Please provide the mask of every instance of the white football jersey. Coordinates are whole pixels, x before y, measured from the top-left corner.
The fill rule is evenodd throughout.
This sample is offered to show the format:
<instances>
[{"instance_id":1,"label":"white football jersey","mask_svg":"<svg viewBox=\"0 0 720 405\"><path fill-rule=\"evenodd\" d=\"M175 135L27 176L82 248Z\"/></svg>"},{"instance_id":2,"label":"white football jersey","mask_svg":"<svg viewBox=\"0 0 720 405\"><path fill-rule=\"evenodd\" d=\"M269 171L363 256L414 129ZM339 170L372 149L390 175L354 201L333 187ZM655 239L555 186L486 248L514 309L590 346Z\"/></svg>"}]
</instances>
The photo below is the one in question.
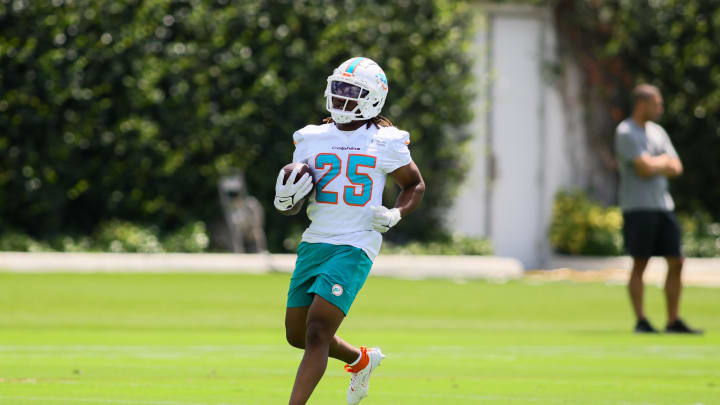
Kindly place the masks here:
<instances>
[{"instance_id":1,"label":"white football jersey","mask_svg":"<svg viewBox=\"0 0 720 405\"><path fill-rule=\"evenodd\" d=\"M311 243L324 243L355 246L364 250L372 261L379 252L382 240L381 234L373 229L371 205L380 207L387 174L412 162L409 150L409 134L394 127L376 127L372 125L367 129L365 125L354 131L339 131L334 123L319 125L309 125L294 133L293 137L296 148L293 157L293 162L306 162L311 169L315 183L315 189L308 201L307 214L312 222L303 234L302 240Z\"/></svg>"}]
</instances>

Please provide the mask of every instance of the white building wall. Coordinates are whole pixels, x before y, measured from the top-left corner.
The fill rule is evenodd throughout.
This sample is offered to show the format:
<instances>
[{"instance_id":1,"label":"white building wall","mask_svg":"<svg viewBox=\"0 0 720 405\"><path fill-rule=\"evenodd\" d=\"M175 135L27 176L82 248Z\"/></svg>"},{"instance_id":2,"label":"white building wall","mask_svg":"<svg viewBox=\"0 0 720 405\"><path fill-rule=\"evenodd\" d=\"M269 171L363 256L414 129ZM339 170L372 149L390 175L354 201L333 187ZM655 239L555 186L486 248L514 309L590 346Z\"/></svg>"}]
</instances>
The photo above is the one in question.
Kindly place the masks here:
<instances>
[{"instance_id":1,"label":"white building wall","mask_svg":"<svg viewBox=\"0 0 720 405\"><path fill-rule=\"evenodd\" d=\"M475 70L478 98L474 105L475 118L470 127L473 135L470 147L472 166L448 218L449 229L471 236L483 236L491 239L497 255L514 257L522 261L526 268L540 268L550 257L549 229L554 195L561 189L584 186L587 175L587 151L582 116L580 71L571 62L557 60L556 37L550 13L546 9L523 6L482 6L479 10L481 24L475 43Z\"/></svg>"},{"instance_id":2,"label":"white building wall","mask_svg":"<svg viewBox=\"0 0 720 405\"><path fill-rule=\"evenodd\" d=\"M488 87L491 80L487 65L488 59L487 54L488 50L487 41L488 30L483 28L487 25L487 14L479 12L476 17L476 23L479 28L475 40L476 45L472 51L475 62L473 68L476 84L476 96L472 108L476 115L469 128L472 137L468 143L467 157L470 161L469 170L466 174L466 179L472 179L461 184L458 191L458 196L452 209L452 214L447 217L448 228L456 232L471 236L486 236L488 232L487 209L488 157L489 151L487 141L487 114L489 106Z\"/></svg>"}]
</instances>

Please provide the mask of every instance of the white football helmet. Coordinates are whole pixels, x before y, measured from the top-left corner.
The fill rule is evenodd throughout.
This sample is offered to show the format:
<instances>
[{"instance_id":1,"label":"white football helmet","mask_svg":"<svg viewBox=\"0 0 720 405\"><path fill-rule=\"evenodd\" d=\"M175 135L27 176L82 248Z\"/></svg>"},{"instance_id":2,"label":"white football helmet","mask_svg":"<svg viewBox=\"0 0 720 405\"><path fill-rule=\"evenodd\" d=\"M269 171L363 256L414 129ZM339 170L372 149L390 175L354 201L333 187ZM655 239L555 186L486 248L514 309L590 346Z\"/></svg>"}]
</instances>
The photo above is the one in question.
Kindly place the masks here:
<instances>
[{"instance_id":1,"label":"white football helmet","mask_svg":"<svg viewBox=\"0 0 720 405\"><path fill-rule=\"evenodd\" d=\"M388 83L384 72L377 63L368 58L360 57L354 57L342 63L327 79L327 86L325 91L326 103L326 108L336 123L346 123L356 120L366 120L377 116L383 107L388 91ZM356 107L349 111L345 110L351 100L357 102ZM336 100L334 104L332 99Z\"/></svg>"}]
</instances>

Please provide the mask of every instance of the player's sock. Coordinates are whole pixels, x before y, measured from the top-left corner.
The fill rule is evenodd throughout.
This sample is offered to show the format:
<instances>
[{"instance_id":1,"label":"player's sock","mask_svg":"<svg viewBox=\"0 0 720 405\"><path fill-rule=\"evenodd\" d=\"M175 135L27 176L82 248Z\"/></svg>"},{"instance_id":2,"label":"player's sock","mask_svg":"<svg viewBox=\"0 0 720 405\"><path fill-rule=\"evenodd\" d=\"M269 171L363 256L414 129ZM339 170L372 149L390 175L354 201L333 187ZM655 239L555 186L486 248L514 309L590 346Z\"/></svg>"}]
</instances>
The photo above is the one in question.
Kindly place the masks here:
<instances>
[{"instance_id":1,"label":"player's sock","mask_svg":"<svg viewBox=\"0 0 720 405\"><path fill-rule=\"evenodd\" d=\"M345 370L349 372L356 373L364 369L368 365L369 361L369 357L367 353L367 347L360 347L361 352L359 356L355 362L345 365Z\"/></svg>"}]
</instances>

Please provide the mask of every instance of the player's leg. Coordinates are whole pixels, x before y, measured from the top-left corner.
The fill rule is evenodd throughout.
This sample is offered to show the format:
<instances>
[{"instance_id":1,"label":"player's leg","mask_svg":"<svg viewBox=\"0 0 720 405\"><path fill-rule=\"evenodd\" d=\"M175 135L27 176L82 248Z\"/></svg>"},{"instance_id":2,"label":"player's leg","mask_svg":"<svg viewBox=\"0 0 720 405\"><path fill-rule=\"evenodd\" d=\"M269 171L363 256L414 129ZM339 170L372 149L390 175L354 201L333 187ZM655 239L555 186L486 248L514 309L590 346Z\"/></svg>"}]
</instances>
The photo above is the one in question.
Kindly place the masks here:
<instances>
[{"instance_id":1,"label":"player's leg","mask_svg":"<svg viewBox=\"0 0 720 405\"><path fill-rule=\"evenodd\" d=\"M370 374L379 366L384 354L378 349L363 350L355 348L335 335L335 329L330 335L319 335L330 340L324 352L324 360L320 363L315 362L308 366L316 351L311 338L317 334L313 327L317 313L327 313L339 315L339 323L348 312L357 294L362 287L373 263L362 250L351 246L322 244L305 244L301 256L299 248L298 262L288 296L288 310L286 314L287 340L295 346L305 348L305 354L298 373L293 391L292 403L302 403L310 394L327 366L327 357L331 356L347 363L346 370L352 374L347 399L349 404L356 404L368 394ZM311 268L306 262L310 262L314 257L318 260L312 260L313 277L302 278L306 269ZM305 310L290 308L309 307ZM312 303L305 302L311 296ZM318 311L327 306L327 311ZM303 320L305 329L302 334Z\"/></svg>"},{"instance_id":2,"label":"player's leg","mask_svg":"<svg viewBox=\"0 0 720 405\"><path fill-rule=\"evenodd\" d=\"M666 298L668 321L665 332L670 333L693 334L701 334L704 332L700 329L690 328L679 316L679 304L681 295L682 285L681 275L684 262L684 258L679 256L667 256L668 271L664 289Z\"/></svg>"},{"instance_id":3,"label":"player's leg","mask_svg":"<svg viewBox=\"0 0 720 405\"><path fill-rule=\"evenodd\" d=\"M286 336L287 342L292 346L299 349L305 349L305 325L309 306L303 307L290 307L286 308L285 324Z\"/></svg>"},{"instance_id":4,"label":"player's leg","mask_svg":"<svg viewBox=\"0 0 720 405\"><path fill-rule=\"evenodd\" d=\"M328 292L332 287L327 285L323 277L318 275L327 271L327 267L343 267L343 263L336 263L337 259L333 257L333 252L339 249L348 249L332 245L301 242L298 248L298 257L289 286L285 320L286 338L289 344L300 349L305 349L306 328L309 310L314 300L315 292L311 291L317 282L325 288L315 287L320 290ZM333 336L329 352L330 356L345 362L351 362L358 358L360 350L350 345L339 337ZM345 311L350 307L347 301ZM328 297L339 298L329 294ZM336 306L341 304L336 302Z\"/></svg>"},{"instance_id":5,"label":"player's leg","mask_svg":"<svg viewBox=\"0 0 720 405\"><path fill-rule=\"evenodd\" d=\"M305 307L287 308L285 321L286 333L287 342L294 347L301 349L305 349L306 326L308 314L309 306ZM334 335L329 349L329 356L349 364L354 362L360 355L360 349L351 345L336 335Z\"/></svg>"},{"instance_id":6,"label":"player's leg","mask_svg":"<svg viewBox=\"0 0 720 405\"><path fill-rule=\"evenodd\" d=\"M343 313L347 314L357 295L363 286L373 263L361 249L349 246L331 247L334 252L332 266L328 266L323 274L318 278L309 291L316 294L340 309ZM333 341L338 344L338 349L349 346L353 349L354 358L345 358L347 364L345 368L351 375L346 397L347 403L352 405L357 404L368 395L370 378L385 356L379 348L360 348L360 354L351 346L338 339Z\"/></svg>"},{"instance_id":7,"label":"player's leg","mask_svg":"<svg viewBox=\"0 0 720 405\"><path fill-rule=\"evenodd\" d=\"M629 294L636 319L639 320L645 319L644 308L644 288L643 275L649 260L647 257L633 257L633 263L630 277L628 285Z\"/></svg>"},{"instance_id":8,"label":"player's leg","mask_svg":"<svg viewBox=\"0 0 720 405\"><path fill-rule=\"evenodd\" d=\"M682 271L684 263L684 258L682 252L682 231L679 223L674 213L668 212L662 216L662 234L660 246L662 254L666 259L668 267L667 275L664 288L666 300L668 318L668 322L665 331L671 333L700 334L702 330L691 328L679 317L679 309L682 287Z\"/></svg>"},{"instance_id":9,"label":"player's leg","mask_svg":"<svg viewBox=\"0 0 720 405\"><path fill-rule=\"evenodd\" d=\"M667 264L667 274L664 287L666 301L668 320L668 325L674 323L678 318L679 303L682 286L681 276L684 260L682 256L681 245L681 237L682 233L681 228L674 213L671 212L661 213L659 224L657 247L657 254L665 257Z\"/></svg>"},{"instance_id":10,"label":"player's leg","mask_svg":"<svg viewBox=\"0 0 720 405\"><path fill-rule=\"evenodd\" d=\"M684 261L683 257L674 257L668 256L666 259L668 267L664 288L666 300L668 321L668 325L672 324L678 320L679 303L682 287L681 273Z\"/></svg>"},{"instance_id":11,"label":"player's leg","mask_svg":"<svg viewBox=\"0 0 720 405\"><path fill-rule=\"evenodd\" d=\"M625 249L633 257L633 262L630 277L628 283L628 290L633 311L636 317L635 332L644 333L652 333L656 331L645 317L644 308L644 288L643 275L646 268L654 246L656 237L657 221L654 212L640 211L623 213L624 222L623 227L623 233Z\"/></svg>"},{"instance_id":12,"label":"player's leg","mask_svg":"<svg viewBox=\"0 0 720 405\"><path fill-rule=\"evenodd\" d=\"M316 294L307 312L306 330L304 343L305 351L299 367L297 373L290 400L288 405L303 405L307 402L315 387L323 375L327 366L330 347L334 336L345 315L339 308Z\"/></svg>"},{"instance_id":13,"label":"player's leg","mask_svg":"<svg viewBox=\"0 0 720 405\"><path fill-rule=\"evenodd\" d=\"M346 370L351 373L350 383L347 393L347 400L349 404L357 404L368 394L369 386L369 380L373 371L377 368L384 357L380 349L355 348L334 334L329 349L329 355L347 363ZM288 341L293 346L305 349L305 333L301 333L309 322L309 307L301 307L299 308L288 308L286 314L286 333ZM298 380L302 370L298 369Z\"/></svg>"}]
</instances>

